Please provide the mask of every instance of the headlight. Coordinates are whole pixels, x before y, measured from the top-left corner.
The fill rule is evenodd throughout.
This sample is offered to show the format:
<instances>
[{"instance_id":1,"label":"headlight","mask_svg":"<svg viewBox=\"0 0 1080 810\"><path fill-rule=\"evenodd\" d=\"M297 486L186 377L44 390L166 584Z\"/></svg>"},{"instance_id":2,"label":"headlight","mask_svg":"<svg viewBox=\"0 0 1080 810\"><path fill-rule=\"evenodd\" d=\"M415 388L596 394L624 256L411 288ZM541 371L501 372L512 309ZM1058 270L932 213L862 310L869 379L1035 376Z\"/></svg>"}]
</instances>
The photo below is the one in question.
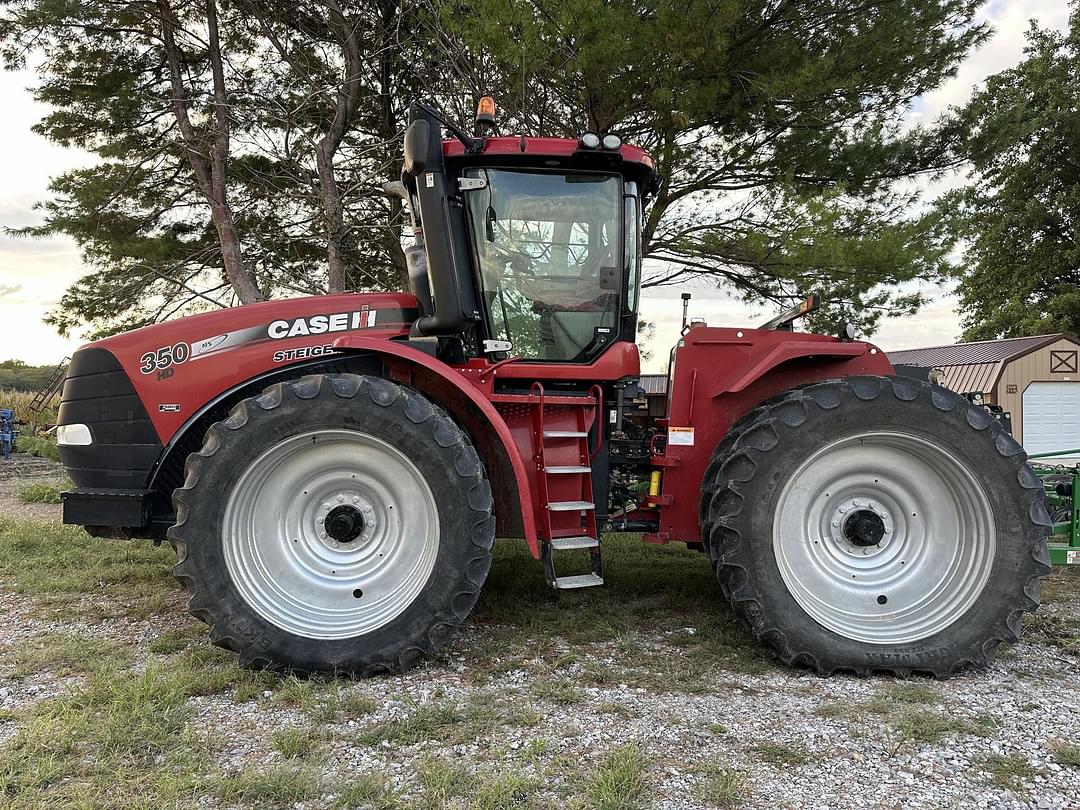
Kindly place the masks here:
<instances>
[{"instance_id":1,"label":"headlight","mask_svg":"<svg viewBox=\"0 0 1080 810\"><path fill-rule=\"evenodd\" d=\"M595 149L599 147L601 143L600 136L592 132L585 132L580 139L580 144L587 149Z\"/></svg>"},{"instance_id":2,"label":"headlight","mask_svg":"<svg viewBox=\"0 0 1080 810\"><path fill-rule=\"evenodd\" d=\"M602 145L605 150L617 150L622 144L621 140L618 135L610 134L605 134L602 139Z\"/></svg>"},{"instance_id":3,"label":"headlight","mask_svg":"<svg viewBox=\"0 0 1080 810\"><path fill-rule=\"evenodd\" d=\"M68 446L87 446L92 444L92 438L91 433L87 425L83 424L70 424L57 426L56 432L57 444Z\"/></svg>"}]
</instances>

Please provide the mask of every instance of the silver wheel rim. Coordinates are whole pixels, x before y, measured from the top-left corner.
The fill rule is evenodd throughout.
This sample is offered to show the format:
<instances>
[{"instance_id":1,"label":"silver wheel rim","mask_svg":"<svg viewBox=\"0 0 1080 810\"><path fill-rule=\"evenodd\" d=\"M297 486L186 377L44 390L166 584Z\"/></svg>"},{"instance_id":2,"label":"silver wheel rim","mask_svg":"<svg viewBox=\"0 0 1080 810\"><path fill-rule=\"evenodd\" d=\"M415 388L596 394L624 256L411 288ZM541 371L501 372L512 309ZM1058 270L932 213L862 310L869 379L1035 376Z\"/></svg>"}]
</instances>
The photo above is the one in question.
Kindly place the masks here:
<instances>
[{"instance_id":1,"label":"silver wheel rim","mask_svg":"<svg viewBox=\"0 0 1080 810\"><path fill-rule=\"evenodd\" d=\"M997 544L992 506L983 488L964 464L946 451L920 437L902 433L873 432L840 439L818 450L795 470L780 493L773 533L773 547L780 573L792 597L817 623L846 638L873 644L902 644L928 638L953 624L975 603L989 579ZM883 535L880 544L866 545L872 538L856 531L862 519Z\"/></svg>"},{"instance_id":2,"label":"silver wheel rim","mask_svg":"<svg viewBox=\"0 0 1080 810\"><path fill-rule=\"evenodd\" d=\"M290 437L269 448L244 471L232 489L225 509L223 547L228 572L242 599L265 620L294 635L319 639L343 639L370 633L397 617L415 600L431 576L439 546L439 521L435 497L418 468L396 448L376 437L350 430L325 430ZM350 532L333 531L341 528L340 514L352 522Z\"/></svg>"}]
</instances>

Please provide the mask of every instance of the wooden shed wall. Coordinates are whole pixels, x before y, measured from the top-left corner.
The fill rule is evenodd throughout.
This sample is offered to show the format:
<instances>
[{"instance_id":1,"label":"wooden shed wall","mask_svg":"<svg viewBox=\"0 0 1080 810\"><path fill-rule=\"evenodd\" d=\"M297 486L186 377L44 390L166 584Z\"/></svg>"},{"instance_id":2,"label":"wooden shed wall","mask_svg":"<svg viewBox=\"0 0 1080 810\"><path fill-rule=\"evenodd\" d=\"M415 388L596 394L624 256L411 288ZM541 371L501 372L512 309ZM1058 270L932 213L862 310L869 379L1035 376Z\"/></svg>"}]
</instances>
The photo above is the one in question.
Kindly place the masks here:
<instances>
[{"instance_id":1,"label":"wooden shed wall","mask_svg":"<svg viewBox=\"0 0 1080 810\"><path fill-rule=\"evenodd\" d=\"M993 402L1000 405L1012 414L1013 432L1018 441L1023 441L1023 422L1022 401L1023 393L1030 383L1042 381L1073 381L1080 382L1080 373L1051 373L1051 352L1058 351L1070 352L1080 350L1080 344L1065 338L1054 343L1006 363L993 394ZM1009 386L1015 386L1015 393L1009 393Z\"/></svg>"}]
</instances>

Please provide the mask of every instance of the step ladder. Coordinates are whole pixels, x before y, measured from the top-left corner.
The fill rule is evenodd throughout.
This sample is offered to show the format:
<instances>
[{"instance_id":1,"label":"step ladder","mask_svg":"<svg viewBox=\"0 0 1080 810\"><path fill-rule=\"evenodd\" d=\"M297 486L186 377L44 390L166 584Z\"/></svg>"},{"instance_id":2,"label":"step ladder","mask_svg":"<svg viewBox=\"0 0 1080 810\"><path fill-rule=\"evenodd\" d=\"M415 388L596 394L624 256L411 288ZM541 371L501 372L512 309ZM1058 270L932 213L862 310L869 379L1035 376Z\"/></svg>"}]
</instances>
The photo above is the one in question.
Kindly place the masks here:
<instances>
[{"instance_id":1,"label":"step ladder","mask_svg":"<svg viewBox=\"0 0 1080 810\"><path fill-rule=\"evenodd\" d=\"M60 389L65 379L67 367L70 357L65 356L53 371L45 384L35 395L28 408L29 412L36 415L40 414L52 398Z\"/></svg>"},{"instance_id":2,"label":"step ladder","mask_svg":"<svg viewBox=\"0 0 1080 810\"><path fill-rule=\"evenodd\" d=\"M599 386L593 386L588 397L546 396L542 384L534 382L529 393L533 404L533 434L540 501L544 506L540 528L542 556L547 582L558 590L598 586L604 584L601 548L593 499L591 456L589 445L588 417L591 410L595 415L594 422L600 430L602 395ZM556 556L568 557L565 551L587 557L589 571L585 573L559 575L555 562ZM565 417L548 429L548 409L556 405L571 407L572 424L567 427Z\"/></svg>"}]
</instances>

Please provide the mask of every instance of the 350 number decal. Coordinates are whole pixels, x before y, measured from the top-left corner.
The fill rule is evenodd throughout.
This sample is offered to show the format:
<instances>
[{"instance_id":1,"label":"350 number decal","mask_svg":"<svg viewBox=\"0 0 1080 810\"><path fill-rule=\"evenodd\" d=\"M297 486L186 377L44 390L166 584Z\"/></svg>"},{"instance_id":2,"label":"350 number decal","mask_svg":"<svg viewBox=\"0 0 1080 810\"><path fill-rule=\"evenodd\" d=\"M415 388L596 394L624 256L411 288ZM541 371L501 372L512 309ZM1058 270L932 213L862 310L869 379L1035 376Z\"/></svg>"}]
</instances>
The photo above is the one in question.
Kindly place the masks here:
<instances>
[{"instance_id":1,"label":"350 number decal","mask_svg":"<svg viewBox=\"0 0 1080 810\"><path fill-rule=\"evenodd\" d=\"M189 344L183 342L160 348L154 351L148 351L140 357L140 369L143 374L150 374L186 362L190 356L190 348Z\"/></svg>"}]
</instances>

